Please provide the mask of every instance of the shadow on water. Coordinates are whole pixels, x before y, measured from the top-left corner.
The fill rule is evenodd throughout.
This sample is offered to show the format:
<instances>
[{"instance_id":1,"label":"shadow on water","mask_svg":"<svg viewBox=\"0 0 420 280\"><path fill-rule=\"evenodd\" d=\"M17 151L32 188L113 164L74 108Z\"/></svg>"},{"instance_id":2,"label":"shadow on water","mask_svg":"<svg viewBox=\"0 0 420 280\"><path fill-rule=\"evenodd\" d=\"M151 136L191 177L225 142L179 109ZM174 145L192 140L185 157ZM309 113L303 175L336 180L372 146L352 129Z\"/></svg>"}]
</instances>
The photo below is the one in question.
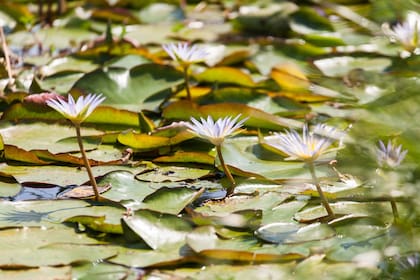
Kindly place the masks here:
<instances>
[{"instance_id":1,"label":"shadow on water","mask_svg":"<svg viewBox=\"0 0 420 280\"><path fill-rule=\"evenodd\" d=\"M25 182L21 184L21 188L19 192L15 195L11 197L8 197L8 200L13 201L39 200L46 200L57 199L63 193L78 187L78 185L59 186L59 185L50 184L34 182Z\"/></svg>"}]
</instances>

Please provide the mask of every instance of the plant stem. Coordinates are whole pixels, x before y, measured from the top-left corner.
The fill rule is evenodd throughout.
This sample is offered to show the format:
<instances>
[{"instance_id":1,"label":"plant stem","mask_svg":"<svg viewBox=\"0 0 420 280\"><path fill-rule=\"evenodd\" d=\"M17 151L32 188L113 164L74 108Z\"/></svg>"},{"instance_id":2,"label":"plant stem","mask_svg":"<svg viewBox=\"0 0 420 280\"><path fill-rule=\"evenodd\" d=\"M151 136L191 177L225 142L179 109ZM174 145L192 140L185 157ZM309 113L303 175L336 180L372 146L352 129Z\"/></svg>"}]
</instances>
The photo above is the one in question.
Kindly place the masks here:
<instances>
[{"instance_id":1,"label":"plant stem","mask_svg":"<svg viewBox=\"0 0 420 280\"><path fill-rule=\"evenodd\" d=\"M399 219L399 215L396 202L394 198L391 198L390 202L391 204L392 212L394 217L394 221L397 221Z\"/></svg>"},{"instance_id":2,"label":"plant stem","mask_svg":"<svg viewBox=\"0 0 420 280\"><path fill-rule=\"evenodd\" d=\"M225 163L222 154L221 149L221 145L216 145L216 149L218 157L225 174L229 180L231 184L231 185L227 190L227 196L232 194L236 186L236 183L231 173Z\"/></svg>"},{"instance_id":3,"label":"plant stem","mask_svg":"<svg viewBox=\"0 0 420 280\"><path fill-rule=\"evenodd\" d=\"M315 185L319 194L321 201L328 214L328 216L332 218L335 216L333 211L330 206L322 190L318 179L315 173L315 170L314 165L312 161L308 162L307 161L312 178L313 182Z\"/></svg>"},{"instance_id":4,"label":"plant stem","mask_svg":"<svg viewBox=\"0 0 420 280\"><path fill-rule=\"evenodd\" d=\"M95 178L93 175L91 167L85 151L83 145L81 134L81 131L80 124L74 124L76 128L77 138L78 143L85 167L87 171L95 196L95 200L99 200L100 196Z\"/></svg>"},{"instance_id":5,"label":"plant stem","mask_svg":"<svg viewBox=\"0 0 420 280\"><path fill-rule=\"evenodd\" d=\"M184 71L185 87L187 95L188 100L191 101L190 83L189 78L188 71L189 67L188 65L183 67Z\"/></svg>"}]
</instances>

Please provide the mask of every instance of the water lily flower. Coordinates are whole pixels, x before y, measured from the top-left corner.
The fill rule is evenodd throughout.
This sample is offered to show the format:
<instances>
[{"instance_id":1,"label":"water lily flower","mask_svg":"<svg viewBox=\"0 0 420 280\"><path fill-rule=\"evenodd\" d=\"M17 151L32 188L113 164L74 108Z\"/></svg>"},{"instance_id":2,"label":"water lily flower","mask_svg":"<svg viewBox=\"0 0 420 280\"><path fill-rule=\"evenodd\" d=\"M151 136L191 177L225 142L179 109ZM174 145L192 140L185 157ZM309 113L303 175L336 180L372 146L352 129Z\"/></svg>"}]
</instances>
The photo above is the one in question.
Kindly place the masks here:
<instances>
[{"instance_id":1,"label":"water lily flower","mask_svg":"<svg viewBox=\"0 0 420 280\"><path fill-rule=\"evenodd\" d=\"M382 167L393 169L400 165L402 161L405 157L408 151L406 150L402 150L402 145L396 146L389 140L386 146L380 139L376 148L377 163ZM392 212L394 217L394 221L398 221L399 217L398 208L395 199L391 196L390 201ZM382 171L379 168L378 171Z\"/></svg>"},{"instance_id":2,"label":"water lily flower","mask_svg":"<svg viewBox=\"0 0 420 280\"><path fill-rule=\"evenodd\" d=\"M393 40L399 41L406 51L412 52L420 46L420 14L413 11L407 13L406 20L402 22L397 24L391 28L387 22L382 26L384 33L388 36Z\"/></svg>"},{"instance_id":3,"label":"water lily flower","mask_svg":"<svg viewBox=\"0 0 420 280\"><path fill-rule=\"evenodd\" d=\"M208 115L207 119L201 118L200 117L200 121L194 118L191 118L191 123L186 123L187 128L192 132L201 138L205 139L216 146L221 145L226 137L235 135L245 122L249 118L245 118L239 121L238 120L242 114L238 114L235 118L229 117L222 118L214 121L212 117Z\"/></svg>"},{"instance_id":4,"label":"water lily flower","mask_svg":"<svg viewBox=\"0 0 420 280\"><path fill-rule=\"evenodd\" d=\"M54 109L60 113L66 118L75 124L79 124L83 122L105 99L101 94L97 95L89 94L85 97L81 96L75 101L73 97L69 93L68 98L68 102L61 98L47 100L46 104Z\"/></svg>"},{"instance_id":5,"label":"water lily flower","mask_svg":"<svg viewBox=\"0 0 420 280\"><path fill-rule=\"evenodd\" d=\"M289 159L295 160L296 159L304 161L315 161L318 157L326 152L339 133L335 128L321 124L318 124L313 131L310 131L306 123L303 127L302 136L292 128L284 133L275 133L276 138L272 145L285 153L289 155Z\"/></svg>"},{"instance_id":6,"label":"water lily flower","mask_svg":"<svg viewBox=\"0 0 420 280\"><path fill-rule=\"evenodd\" d=\"M239 121L241 114L238 114L235 118L229 117L222 118L214 121L212 117L208 115L207 119L201 118L198 120L192 117L190 123L186 123L185 125L191 132L215 145L218 157L225 174L230 182L230 186L227 190L227 195L232 194L236 185L236 183L230 171L224 161L221 148L225 138L232 136L239 133L241 127L248 118L245 118Z\"/></svg>"},{"instance_id":7,"label":"water lily flower","mask_svg":"<svg viewBox=\"0 0 420 280\"><path fill-rule=\"evenodd\" d=\"M313 183L316 187L322 203L328 214L328 218L334 218L334 213L327 199L322 190L319 180L316 175L315 171L314 162L323 154L328 151L328 149L335 140L343 137L342 133L339 133L335 128L321 124L316 125L313 131L309 131L308 125L305 124L301 135L296 131L292 129L283 133L276 133L276 142L272 144L272 145L282 151L290 157L287 159L294 159L301 160L307 163L310 171Z\"/></svg>"},{"instance_id":8,"label":"water lily flower","mask_svg":"<svg viewBox=\"0 0 420 280\"><path fill-rule=\"evenodd\" d=\"M81 133L81 123L106 99L101 94L97 95L89 94L85 97L80 95L76 102L70 94L68 96L68 102L61 98L55 99L50 99L46 101L46 104L54 109L60 113L66 118L72 122L76 129L77 140L84 164L88 174L96 200L99 200L100 198L99 190L88 159L85 151L83 145Z\"/></svg>"},{"instance_id":9,"label":"water lily flower","mask_svg":"<svg viewBox=\"0 0 420 280\"><path fill-rule=\"evenodd\" d=\"M204 61L208 53L205 48L201 48L196 45L191 46L187 43L180 43L176 44L171 42L170 44L166 44L162 45L163 48L172 59L180 64L183 69L184 73L185 87L187 95L188 100L191 100L190 84L189 77L188 69L191 64L198 63Z\"/></svg>"},{"instance_id":10,"label":"water lily flower","mask_svg":"<svg viewBox=\"0 0 420 280\"><path fill-rule=\"evenodd\" d=\"M394 168L398 166L402 161L405 157L408 151L406 150L402 150L402 145L397 146L392 144L390 140L385 147L385 145L380 139L378 145L376 149L377 156L377 160L380 166L386 166L392 168Z\"/></svg>"},{"instance_id":11,"label":"water lily flower","mask_svg":"<svg viewBox=\"0 0 420 280\"><path fill-rule=\"evenodd\" d=\"M192 45L192 46L188 43L183 42L177 44L173 43L167 44L162 45L163 48L170 57L181 65L184 66L204 61L208 53L205 49L200 47L196 45Z\"/></svg>"}]
</instances>

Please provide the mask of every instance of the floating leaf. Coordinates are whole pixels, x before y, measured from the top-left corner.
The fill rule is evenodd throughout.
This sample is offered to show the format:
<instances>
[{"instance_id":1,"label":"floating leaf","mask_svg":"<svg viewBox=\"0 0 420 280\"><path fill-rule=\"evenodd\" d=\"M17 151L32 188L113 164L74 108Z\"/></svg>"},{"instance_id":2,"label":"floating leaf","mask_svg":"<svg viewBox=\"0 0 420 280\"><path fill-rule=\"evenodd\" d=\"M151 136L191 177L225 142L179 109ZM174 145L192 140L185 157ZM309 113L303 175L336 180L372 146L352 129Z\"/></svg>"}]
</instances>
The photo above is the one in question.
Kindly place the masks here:
<instances>
[{"instance_id":1,"label":"floating leaf","mask_svg":"<svg viewBox=\"0 0 420 280\"><path fill-rule=\"evenodd\" d=\"M382 203L377 203L371 202L367 203L363 203L344 201L346 202L329 203L334 213L338 215L346 215L350 214L364 217L373 216L380 217L389 222L391 218L390 213L390 207L387 208L388 204ZM323 206L319 206L315 207L309 208L295 214L295 219L301 222L308 222L316 220L321 218L327 216L326 211Z\"/></svg>"},{"instance_id":2,"label":"floating leaf","mask_svg":"<svg viewBox=\"0 0 420 280\"><path fill-rule=\"evenodd\" d=\"M192 230L192 226L187 222L181 218L173 215L160 213L148 210L137 210L133 216L123 218L124 224L135 233L154 250L170 248L176 246L185 242L186 235Z\"/></svg>"},{"instance_id":3,"label":"floating leaf","mask_svg":"<svg viewBox=\"0 0 420 280\"><path fill-rule=\"evenodd\" d=\"M145 150L156 149L173 145L175 145L186 140L193 138L194 136L190 133L186 131L182 131L176 135L172 137L165 137L156 135L142 134L136 133L131 131L129 132L123 132L118 135L118 141L123 144L139 150Z\"/></svg>"},{"instance_id":4,"label":"floating leaf","mask_svg":"<svg viewBox=\"0 0 420 280\"><path fill-rule=\"evenodd\" d=\"M100 106L86 119L85 123L94 123L104 125L108 125L112 127L139 127L139 122L138 113L120 109L104 106ZM2 120L12 121L19 120L60 120L64 121L63 117L57 112L51 109L45 108L35 108L33 105L24 103L16 103L7 109L2 116Z\"/></svg>"},{"instance_id":5,"label":"floating leaf","mask_svg":"<svg viewBox=\"0 0 420 280\"><path fill-rule=\"evenodd\" d=\"M391 65L391 61L386 58L366 58L360 57L342 56L340 57L327 58L314 61L315 66L316 66L322 71L324 75L331 77L342 77L346 74L353 69L361 68L367 71L383 71Z\"/></svg>"},{"instance_id":6,"label":"floating leaf","mask_svg":"<svg viewBox=\"0 0 420 280\"><path fill-rule=\"evenodd\" d=\"M22 280L33 279L34 275L37 275L40 279L47 280L63 279L67 277L72 274L73 270L71 266L53 267L46 266L42 266L37 268L24 269L12 270L4 270L0 271L0 279L7 279Z\"/></svg>"},{"instance_id":7,"label":"floating leaf","mask_svg":"<svg viewBox=\"0 0 420 280\"><path fill-rule=\"evenodd\" d=\"M176 215L180 213L185 207L196 199L204 190L204 189L199 190L199 191L186 188L168 188L164 187L145 197L142 204L142 208L152 210L158 212Z\"/></svg>"},{"instance_id":8,"label":"floating leaf","mask_svg":"<svg viewBox=\"0 0 420 280\"><path fill-rule=\"evenodd\" d=\"M206 70L194 76L196 79L201 82L213 83L222 84L233 84L242 86L251 87L255 86L255 84L250 76L239 70L235 68L225 67L214 67Z\"/></svg>"},{"instance_id":9,"label":"floating leaf","mask_svg":"<svg viewBox=\"0 0 420 280\"><path fill-rule=\"evenodd\" d=\"M207 153L195 152L189 152L177 151L172 155L162 156L158 157L153 160L154 162L163 163L197 163L202 164L213 165L214 163L214 157L213 157Z\"/></svg>"},{"instance_id":10,"label":"floating leaf","mask_svg":"<svg viewBox=\"0 0 420 280\"><path fill-rule=\"evenodd\" d=\"M297 65L290 63L284 64L278 65L272 69L271 73L271 77L280 85L283 90L288 91L295 91L297 92L302 91L308 91L309 89L310 83L308 79L304 73L299 69Z\"/></svg>"},{"instance_id":11,"label":"floating leaf","mask_svg":"<svg viewBox=\"0 0 420 280\"><path fill-rule=\"evenodd\" d=\"M198 225L204 225L225 226L230 228L243 229L255 229L260 226L262 214L262 210L256 210L250 209L244 210L240 210L229 213L208 213L196 212L191 209L186 209L191 217L191 221Z\"/></svg>"},{"instance_id":12,"label":"floating leaf","mask_svg":"<svg viewBox=\"0 0 420 280\"><path fill-rule=\"evenodd\" d=\"M117 251L115 249L104 246L98 246L74 244L53 244L37 249L39 250L32 250L29 248L2 250L2 254L0 256L0 267L26 267L49 266L57 266L68 265L77 262L87 262L85 261L93 262L109 258L116 255Z\"/></svg>"},{"instance_id":13,"label":"floating leaf","mask_svg":"<svg viewBox=\"0 0 420 280\"><path fill-rule=\"evenodd\" d=\"M82 90L86 92L100 92L107 98L104 104L134 105L137 109L141 108L141 104L145 101L158 93L180 84L183 82L183 74L170 67L156 64L143 64L127 70L118 68L99 69L85 75L74 85L74 88ZM161 101L162 99L168 96L162 96Z\"/></svg>"},{"instance_id":14,"label":"floating leaf","mask_svg":"<svg viewBox=\"0 0 420 280\"><path fill-rule=\"evenodd\" d=\"M276 116L246 105L237 103L228 103L212 104L200 106L197 106L189 102L183 101L179 102L173 103L165 108L163 112L163 116L168 119L189 120L191 116L196 118L203 117L212 116L213 119L216 119L228 116L235 116L241 114L249 118L244 125L275 130L287 127L297 127L301 124L297 121Z\"/></svg>"},{"instance_id":15,"label":"floating leaf","mask_svg":"<svg viewBox=\"0 0 420 280\"><path fill-rule=\"evenodd\" d=\"M136 179L149 182L173 182L182 181L190 179L197 179L201 177L205 176L209 174L209 170L203 169L191 168L181 167L177 167L164 167L156 168L151 170L147 170L136 176Z\"/></svg>"},{"instance_id":16,"label":"floating leaf","mask_svg":"<svg viewBox=\"0 0 420 280\"><path fill-rule=\"evenodd\" d=\"M256 233L258 237L266 241L274 243L298 243L324 239L333 237L336 233L331 227L325 224L316 223L306 226L301 226L295 223L272 223L274 224L269 224L262 227L257 230Z\"/></svg>"},{"instance_id":17,"label":"floating leaf","mask_svg":"<svg viewBox=\"0 0 420 280\"><path fill-rule=\"evenodd\" d=\"M221 260L253 262L280 262L296 260L301 258L302 256L298 254L276 254L260 253L256 250L254 241L244 240L223 240L218 238L213 227L208 226L196 228L192 233L187 235L187 244L202 257L212 258L214 259Z\"/></svg>"}]
</instances>

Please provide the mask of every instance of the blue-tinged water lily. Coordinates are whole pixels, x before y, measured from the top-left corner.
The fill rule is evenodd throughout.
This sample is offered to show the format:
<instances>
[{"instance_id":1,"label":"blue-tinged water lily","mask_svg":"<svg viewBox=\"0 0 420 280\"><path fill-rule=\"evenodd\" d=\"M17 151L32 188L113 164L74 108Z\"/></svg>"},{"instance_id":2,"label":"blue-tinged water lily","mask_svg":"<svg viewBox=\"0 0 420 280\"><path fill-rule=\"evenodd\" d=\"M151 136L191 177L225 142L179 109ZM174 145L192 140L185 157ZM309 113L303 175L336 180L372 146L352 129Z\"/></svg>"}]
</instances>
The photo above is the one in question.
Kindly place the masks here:
<instances>
[{"instance_id":1,"label":"blue-tinged water lily","mask_svg":"<svg viewBox=\"0 0 420 280\"><path fill-rule=\"evenodd\" d=\"M69 93L67 102L61 98L47 100L46 104L54 109L60 113L66 118L70 120L71 122L80 124L106 99L101 94L97 95L91 94L86 95L88 96L81 96L75 101L73 97Z\"/></svg>"},{"instance_id":2,"label":"blue-tinged water lily","mask_svg":"<svg viewBox=\"0 0 420 280\"><path fill-rule=\"evenodd\" d=\"M335 139L339 133L335 128L328 126L319 124L310 132L307 124L304 124L301 136L295 129L291 129L283 133L275 133L275 139L272 145L290 156L287 159L307 161L314 161L321 155L326 152Z\"/></svg>"},{"instance_id":3,"label":"blue-tinged water lily","mask_svg":"<svg viewBox=\"0 0 420 280\"><path fill-rule=\"evenodd\" d=\"M186 125L191 132L217 146L222 144L225 138L235 135L239 130L248 118L245 118L239 121L238 121L241 115L239 113L235 118L229 117L221 118L216 121L214 121L212 117L208 115L207 119L201 118L199 120L191 117L191 123L186 123Z\"/></svg>"},{"instance_id":4,"label":"blue-tinged water lily","mask_svg":"<svg viewBox=\"0 0 420 280\"><path fill-rule=\"evenodd\" d=\"M411 52L415 51L420 45L420 14L413 11L407 13L406 21L399 23L392 27L386 22L383 26L383 30L385 34L393 40L399 42L403 47L406 51Z\"/></svg>"},{"instance_id":5,"label":"blue-tinged water lily","mask_svg":"<svg viewBox=\"0 0 420 280\"><path fill-rule=\"evenodd\" d=\"M388 142L386 146L380 139L376 150L377 154L377 160L380 166L391 167L389 168L394 168L401 164L402 161L405 157L407 153L407 150L402 150L402 145L397 146L391 143L393 142L389 141Z\"/></svg>"},{"instance_id":6,"label":"blue-tinged water lily","mask_svg":"<svg viewBox=\"0 0 420 280\"><path fill-rule=\"evenodd\" d=\"M379 165L384 170L378 169L378 174L380 174L388 169L388 171L394 169L401 164L405 157L408 151L406 150L402 150L402 145L396 146L389 140L386 146L380 139L376 148L376 157ZM399 221L399 216L397 204L395 200L391 194L390 202L395 222Z\"/></svg>"},{"instance_id":7,"label":"blue-tinged water lily","mask_svg":"<svg viewBox=\"0 0 420 280\"><path fill-rule=\"evenodd\" d=\"M181 65L188 65L204 61L208 53L205 49L200 47L196 45L191 45L188 43L183 42L181 43L174 43L166 44L162 45L163 48L170 57Z\"/></svg>"},{"instance_id":8,"label":"blue-tinged water lily","mask_svg":"<svg viewBox=\"0 0 420 280\"><path fill-rule=\"evenodd\" d=\"M240 129L244 123L248 118L241 119L240 121L241 113L234 118L230 117L221 118L215 121L213 119L210 115L206 118L208 119L202 118L199 119L191 118L191 122L184 124L188 129L199 137L206 140L215 145L218 157L221 165L225 173L231 184L229 188L227 188L227 195L232 194L236 185L236 183L231 173L225 163L222 154L221 147L225 139L234 135L240 132Z\"/></svg>"}]
</instances>

